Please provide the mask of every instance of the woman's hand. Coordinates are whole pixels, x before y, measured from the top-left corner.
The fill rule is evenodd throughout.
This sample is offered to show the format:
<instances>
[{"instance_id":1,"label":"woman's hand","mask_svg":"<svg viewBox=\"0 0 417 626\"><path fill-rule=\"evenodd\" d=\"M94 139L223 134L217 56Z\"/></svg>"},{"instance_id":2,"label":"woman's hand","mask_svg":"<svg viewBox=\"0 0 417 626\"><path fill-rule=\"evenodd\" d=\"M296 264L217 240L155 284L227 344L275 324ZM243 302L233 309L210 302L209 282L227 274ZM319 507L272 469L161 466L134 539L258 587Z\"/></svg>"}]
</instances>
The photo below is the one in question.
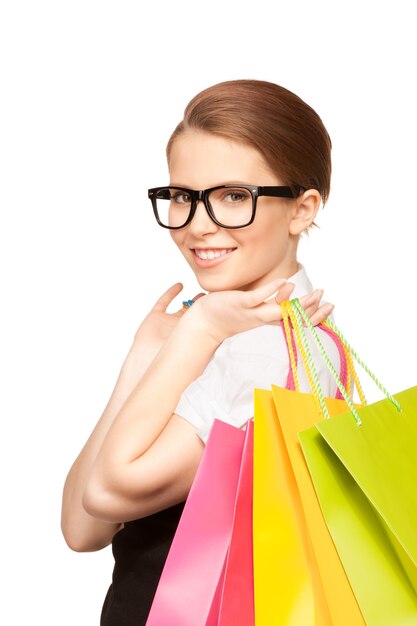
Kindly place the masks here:
<instances>
[{"instance_id":1,"label":"woman's hand","mask_svg":"<svg viewBox=\"0 0 417 626\"><path fill-rule=\"evenodd\" d=\"M155 354L158 352L169 336L176 325L187 309L182 308L172 313L168 313L167 309L174 299L183 289L182 283L176 283L167 290L157 301L139 327L135 335L131 351L143 351L144 347L149 351ZM195 301L205 294L201 293L192 298Z\"/></svg>"},{"instance_id":2,"label":"woman's hand","mask_svg":"<svg viewBox=\"0 0 417 626\"><path fill-rule=\"evenodd\" d=\"M266 324L278 324L282 318L282 314L279 303L290 298L296 285L281 278L250 291L231 291L213 292L200 299L192 308L192 315L206 330L213 339L220 343L226 338L238 333ZM327 303L320 306L320 301L323 294L323 290L316 290L300 298L300 303L306 311L313 325L317 325L328 317L335 306Z\"/></svg>"}]
</instances>

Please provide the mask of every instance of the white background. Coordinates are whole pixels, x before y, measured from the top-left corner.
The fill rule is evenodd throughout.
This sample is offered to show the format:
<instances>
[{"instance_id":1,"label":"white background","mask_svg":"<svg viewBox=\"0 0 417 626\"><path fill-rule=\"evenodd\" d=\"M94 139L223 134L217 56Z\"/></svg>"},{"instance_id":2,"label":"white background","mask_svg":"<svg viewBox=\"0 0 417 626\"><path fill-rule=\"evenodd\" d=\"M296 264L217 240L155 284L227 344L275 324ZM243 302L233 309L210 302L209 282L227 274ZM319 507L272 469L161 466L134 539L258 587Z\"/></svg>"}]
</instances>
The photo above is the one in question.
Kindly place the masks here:
<instances>
[{"instance_id":1,"label":"white background","mask_svg":"<svg viewBox=\"0 0 417 626\"><path fill-rule=\"evenodd\" d=\"M416 244L416 43L411 1L300 2L146 2L75 0L71 2L2 0L0 11L0 170L2 302L1 347L2 426L1 430L2 564L3 581L0 622L6 626L29 624L90 626L98 623L101 605L110 580L112 565L110 548L95 554L74 554L66 546L59 529L61 494L66 473L104 408L137 327L157 296L178 279L184 282L185 299L200 291L166 231L156 226L145 190L168 182L164 151L167 140L192 95L218 81L239 78L271 79L295 92L319 112L332 138L334 171L331 197L309 239L302 242L299 255L316 287L324 287L326 299L336 303L335 319L365 361L392 393L416 384L414 357L417 342L414 331ZM370 400L382 397L370 385Z\"/></svg>"}]
</instances>

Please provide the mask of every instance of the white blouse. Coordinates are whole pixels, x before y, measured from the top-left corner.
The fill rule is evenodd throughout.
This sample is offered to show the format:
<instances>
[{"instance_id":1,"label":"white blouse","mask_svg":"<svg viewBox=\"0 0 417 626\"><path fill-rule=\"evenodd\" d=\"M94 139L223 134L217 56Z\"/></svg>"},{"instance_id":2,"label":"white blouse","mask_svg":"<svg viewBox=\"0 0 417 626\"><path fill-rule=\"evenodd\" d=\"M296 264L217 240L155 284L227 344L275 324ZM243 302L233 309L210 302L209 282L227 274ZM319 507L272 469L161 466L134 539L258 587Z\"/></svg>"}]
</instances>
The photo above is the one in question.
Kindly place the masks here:
<instances>
[{"instance_id":1,"label":"white blouse","mask_svg":"<svg viewBox=\"0 0 417 626\"><path fill-rule=\"evenodd\" d=\"M235 335L223 341L216 351L202 374L185 389L174 412L194 425L200 438L206 443L214 418L222 420L241 428L254 413L254 388L271 389L271 383L285 388L290 365L285 337L281 326L268 324ZM309 330L306 330L307 339L325 397L336 397L337 385L329 371ZM290 298L298 298L314 290L302 263L298 263L298 272L287 280L296 284ZM337 372L340 373L340 360L338 350L333 340L321 329L316 329L325 349ZM301 392L312 393L304 368L299 350L297 349L297 369Z\"/></svg>"}]
</instances>

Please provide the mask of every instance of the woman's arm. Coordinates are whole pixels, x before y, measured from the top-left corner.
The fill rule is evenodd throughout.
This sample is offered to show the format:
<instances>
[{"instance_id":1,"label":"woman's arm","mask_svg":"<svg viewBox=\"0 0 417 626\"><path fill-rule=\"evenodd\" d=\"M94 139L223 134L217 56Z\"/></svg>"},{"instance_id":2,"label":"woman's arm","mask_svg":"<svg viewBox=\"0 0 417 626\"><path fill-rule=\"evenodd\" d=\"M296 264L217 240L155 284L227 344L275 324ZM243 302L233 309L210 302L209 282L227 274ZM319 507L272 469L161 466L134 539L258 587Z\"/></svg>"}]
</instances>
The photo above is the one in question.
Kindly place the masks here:
<instances>
[{"instance_id":1,"label":"woman's arm","mask_svg":"<svg viewBox=\"0 0 417 626\"><path fill-rule=\"evenodd\" d=\"M172 417L180 395L189 384L202 373L219 343L198 327L198 321L193 314L194 306L182 319L122 408L108 431L92 469L83 499L84 508L92 515L108 522L126 521L146 516L186 498L186 486L179 484L186 474L192 482L191 465L194 458L195 470L202 452L202 448L195 433L190 432L190 425L179 418Z\"/></svg>"},{"instance_id":2,"label":"woman's arm","mask_svg":"<svg viewBox=\"0 0 417 626\"><path fill-rule=\"evenodd\" d=\"M61 515L61 528L65 539L70 548L77 551L91 551L98 550L108 545L121 526L120 522L107 523L94 517L87 513L82 504L82 497L89 474L109 428L127 398L135 387L138 381L136 375L138 358L129 354L122 367L112 394L102 415L86 443L69 471L64 485Z\"/></svg>"},{"instance_id":3,"label":"woman's arm","mask_svg":"<svg viewBox=\"0 0 417 626\"><path fill-rule=\"evenodd\" d=\"M194 477L203 448L194 428L173 413L182 393L189 384L202 373L216 349L225 338L239 332L281 319L280 310L275 301L263 302L276 291L277 285L269 285L250 292L221 292L209 294L196 303L180 321L110 427L92 469L82 502L89 514L108 522L136 519L153 513L185 499ZM300 300L315 324L327 317L329 311L318 307L319 293L312 297L306 296ZM281 299L287 299L295 286L288 283L280 289Z\"/></svg>"},{"instance_id":4,"label":"woman's arm","mask_svg":"<svg viewBox=\"0 0 417 626\"><path fill-rule=\"evenodd\" d=\"M121 525L122 518L109 523L98 519L87 513L82 504L82 499L90 472L109 429L115 418L161 347L182 315L183 311L170 314L166 312L168 306L181 290L182 286L178 283L166 291L157 302L138 329L131 348L123 364L113 392L101 417L85 445L72 466L65 481L62 504L61 526L64 537L68 545L76 551L89 551L98 550L108 545Z\"/></svg>"}]
</instances>

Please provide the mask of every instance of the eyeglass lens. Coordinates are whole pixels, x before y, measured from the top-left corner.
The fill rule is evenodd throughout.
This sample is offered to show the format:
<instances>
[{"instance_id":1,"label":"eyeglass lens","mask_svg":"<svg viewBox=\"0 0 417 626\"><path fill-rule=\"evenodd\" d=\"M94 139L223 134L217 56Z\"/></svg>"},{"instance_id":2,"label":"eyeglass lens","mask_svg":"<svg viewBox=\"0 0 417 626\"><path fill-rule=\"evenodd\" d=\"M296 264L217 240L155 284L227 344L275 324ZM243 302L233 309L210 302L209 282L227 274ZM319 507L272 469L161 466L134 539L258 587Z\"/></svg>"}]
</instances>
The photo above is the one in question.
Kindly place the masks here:
<instances>
[{"instance_id":1,"label":"eyeglass lens","mask_svg":"<svg viewBox=\"0 0 417 626\"><path fill-rule=\"evenodd\" d=\"M251 221L253 208L253 200L251 192L247 189L236 186L232 188L223 188L211 190L208 197L208 201L215 219L221 224L226 227L233 227L245 225ZM188 218L191 210L192 202L191 196L184 190L179 188L166 188L158 191L156 195L156 205L159 218L162 224L171 228L183 226Z\"/></svg>"}]
</instances>

